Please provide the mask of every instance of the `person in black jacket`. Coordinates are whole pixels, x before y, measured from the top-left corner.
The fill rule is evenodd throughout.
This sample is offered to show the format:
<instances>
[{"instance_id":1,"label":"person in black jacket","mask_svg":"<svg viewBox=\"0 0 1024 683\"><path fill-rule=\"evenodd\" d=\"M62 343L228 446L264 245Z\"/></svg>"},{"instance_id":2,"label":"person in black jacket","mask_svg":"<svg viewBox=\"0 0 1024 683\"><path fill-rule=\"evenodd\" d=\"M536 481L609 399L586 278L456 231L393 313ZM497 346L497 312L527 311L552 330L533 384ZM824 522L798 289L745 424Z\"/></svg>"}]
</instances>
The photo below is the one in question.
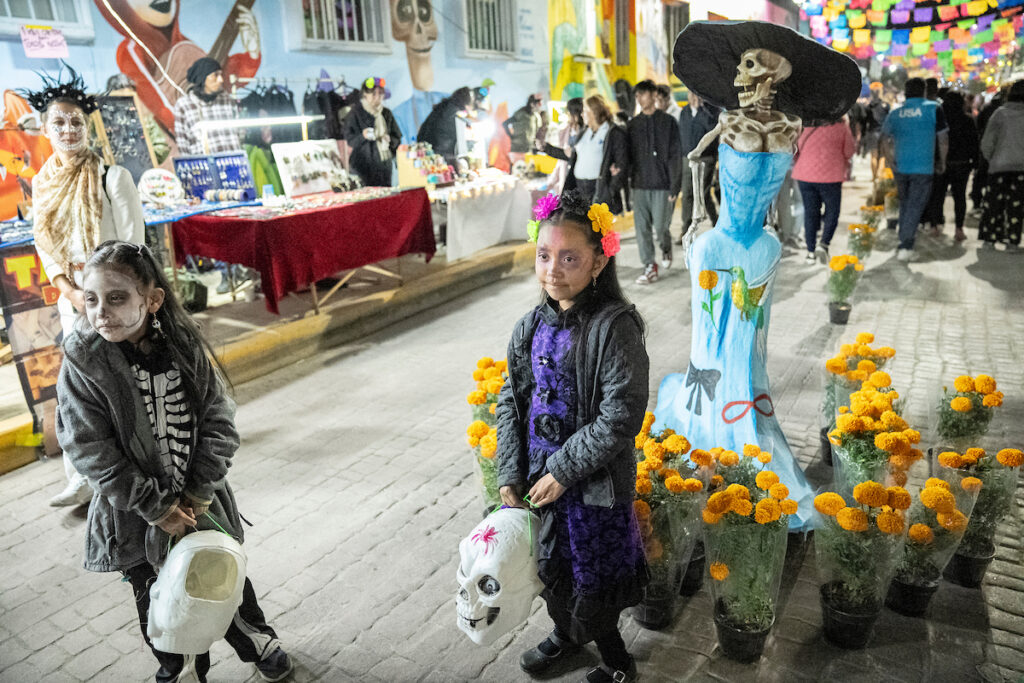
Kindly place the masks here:
<instances>
[{"instance_id":1,"label":"person in black jacket","mask_svg":"<svg viewBox=\"0 0 1024 683\"><path fill-rule=\"evenodd\" d=\"M697 95L691 91L687 105L679 115L679 129L681 152L681 216L683 229L678 243L682 244L683 235L687 233L691 225L694 199L692 170L686 157L707 133L714 129L718 121L719 111L705 102ZM717 157L717 142L713 142L707 148L701 160L702 183L705 208L713 225L717 222L717 212L712 200L712 185Z\"/></svg>"},{"instance_id":2,"label":"person in black jacket","mask_svg":"<svg viewBox=\"0 0 1024 683\"><path fill-rule=\"evenodd\" d=\"M949 128L949 148L946 161L946 173L937 177L939 201L944 201L947 190L951 190L954 203L955 229L955 241L962 241L966 239L964 228L966 213L966 197L968 181L979 160L979 134L974 120L967 114L964 95L958 91L951 90L943 95L943 108Z\"/></svg>"},{"instance_id":3,"label":"person in black jacket","mask_svg":"<svg viewBox=\"0 0 1024 683\"><path fill-rule=\"evenodd\" d=\"M637 284L651 284L658 280L658 265L655 261L653 233L657 233L661 254L661 267L667 269L672 264L672 243L669 227L671 211L681 187L682 162L679 127L674 118L656 108L655 99L657 87L652 80L644 80L636 85L636 99L642 111L627 124L627 130L635 227L640 257L646 269L637 280Z\"/></svg>"},{"instance_id":4,"label":"person in black jacket","mask_svg":"<svg viewBox=\"0 0 1024 683\"><path fill-rule=\"evenodd\" d=\"M450 96L436 105L421 126L417 134L417 141L431 144L434 151L442 155L451 166L456 167L458 148L457 118L460 112L464 112L472 105L473 99L472 93L468 87L461 87L453 92Z\"/></svg>"},{"instance_id":5,"label":"person in black jacket","mask_svg":"<svg viewBox=\"0 0 1024 683\"><path fill-rule=\"evenodd\" d=\"M351 149L349 156L349 166L367 186L391 186L395 155L401 140L402 133L391 111L383 106L385 81L379 78L367 78L361 88L361 98L352 108L343 124L344 137Z\"/></svg>"}]
</instances>

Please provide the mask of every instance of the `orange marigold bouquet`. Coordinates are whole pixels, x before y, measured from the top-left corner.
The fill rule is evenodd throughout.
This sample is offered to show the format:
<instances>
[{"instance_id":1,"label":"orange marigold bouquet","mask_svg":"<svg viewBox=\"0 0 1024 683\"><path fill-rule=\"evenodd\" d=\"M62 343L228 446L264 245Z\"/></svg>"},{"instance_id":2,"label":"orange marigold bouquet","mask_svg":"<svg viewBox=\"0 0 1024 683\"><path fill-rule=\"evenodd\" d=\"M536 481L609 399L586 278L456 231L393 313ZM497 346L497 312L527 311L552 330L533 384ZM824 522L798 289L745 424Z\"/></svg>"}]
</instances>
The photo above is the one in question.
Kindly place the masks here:
<instances>
[{"instance_id":1,"label":"orange marigold bouquet","mask_svg":"<svg viewBox=\"0 0 1024 683\"><path fill-rule=\"evenodd\" d=\"M505 360L496 361L488 356L478 360L472 375L477 387L466 397L472 409L473 422L467 428L468 443L474 451L485 507L490 508L500 504L497 482L497 467L495 457L497 446L495 409L498 395L507 379L507 364Z\"/></svg>"},{"instance_id":2,"label":"orange marigold bouquet","mask_svg":"<svg viewBox=\"0 0 1024 683\"><path fill-rule=\"evenodd\" d=\"M863 267L857 256L844 254L831 257L829 264L830 272L827 284L827 289L830 301L836 303L848 303L849 298L854 290Z\"/></svg>"},{"instance_id":3,"label":"orange marigold bouquet","mask_svg":"<svg viewBox=\"0 0 1024 683\"><path fill-rule=\"evenodd\" d=\"M855 343L841 345L837 354L825 362L825 375L824 398L822 409L823 425L834 429L836 415L841 406L849 406L849 396L866 382L880 390L887 390L891 385L891 377L882 370L895 353L895 349L887 346L871 347L876 338L870 332L860 332L855 339Z\"/></svg>"},{"instance_id":4,"label":"orange marigold bouquet","mask_svg":"<svg viewBox=\"0 0 1024 683\"><path fill-rule=\"evenodd\" d=\"M642 626L661 629L669 623L682 578L680 567L687 564L700 531L700 512L711 471L710 457L701 463L686 457L690 450L690 444L686 438L670 429L652 434L651 429L656 417L648 412L645 416L642 429L635 439L637 465L634 509L643 540L651 576L643 601L633 613Z\"/></svg>"},{"instance_id":5,"label":"orange marigold bouquet","mask_svg":"<svg viewBox=\"0 0 1024 683\"><path fill-rule=\"evenodd\" d=\"M937 459L940 475L954 487L958 478L961 488L966 485L972 489L980 489L961 542L956 552L961 555L978 558L991 556L994 550L994 539L998 523L1013 510L1015 493L1019 473L1024 457L1024 452L1018 449L1006 448L993 453L980 448L969 448L963 453L948 451L939 453Z\"/></svg>"},{"instance_id":6,"label":"orange marigold bouquet","mask_svg":"<svg viewBox=\"0 0 1024 683\"><path fill-rule=\"evenodd\" d=\"M865 222L852 224L848 225L848 244L851 251L852 255L863 261L869 255L873 249L875 236L877 225L873 226Z\"/></svg>"},{"instance_id":7,"label":"orange marigold bouquet","mask_svg":"<svg viewBox=\"0 0 1024 683\"><path fill-rule=\"evenodd\" d=\"M877 229L883 219L885 209L884 205L875 205L871 206L861 206L860 211L862 224L866 224L869 228Z\"/></svg>"},{"instance_id":8,"label":"orange marigold bouquet","mask_svg":"<svg viewBox=\"0 0 1024 683\"><path fill-rule=\"evenodd\" d=\"M716 471L703 512L705 549L717 625L749 632L767 633L774 621L776 602L787 541L788 517L797 512L797 502L789 497L788 489L768 467L773 455L749 443L741 453L717 448L708 453L697 450L691 457L697 462L714 459ZM725 654L731 656L726 643L719 639Z\"/></svg>"},{"instance_id":9,"label":"orange marigold bouquet","mask_svg":"<svg viewBox=\"0 0 1024 683\"><path fill-rule=\"evenodd\" d=\"M1003 395L997 388L995 379L988 375L980 374L975 377L964 375L956 377L952 391L947 387L943 387L943 397L939 406L938 433L941 438L960 444L975 441L986 433L993 415L993 409L1001 406L1003 402Z\"/></svg>"},{"instance_id":10,"label":"orange marigold bouquet","mask_svg":"<svg viewBox=\"0 0 1024 683\"><path fill-rule=\"evenodd\" d=\"M814 542L818 569L822 579L821 599L835 610L849 614L863 615L878 614L883 604L886 590L895 571L906 533L905 511L911 506L911 495L900 486L887 486L875 481L862 481L854 487L850 499L832 491L819 494L814 503L819 516ZM826 636L837 636L829 630L831 624L826 619Z\"/></svg>"}]
</instances>

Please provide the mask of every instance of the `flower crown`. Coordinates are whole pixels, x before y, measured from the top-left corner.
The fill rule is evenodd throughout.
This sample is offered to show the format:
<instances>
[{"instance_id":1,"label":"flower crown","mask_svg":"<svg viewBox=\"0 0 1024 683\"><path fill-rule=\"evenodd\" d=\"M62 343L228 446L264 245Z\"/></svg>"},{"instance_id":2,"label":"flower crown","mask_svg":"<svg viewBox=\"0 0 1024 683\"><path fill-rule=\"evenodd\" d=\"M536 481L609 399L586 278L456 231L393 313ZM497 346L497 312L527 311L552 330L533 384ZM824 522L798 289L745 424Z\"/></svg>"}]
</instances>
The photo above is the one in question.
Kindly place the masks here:
<instances>
[{"instance_id":1,"label":"flower crown","mask_svg":"<svg viewBox=\"0 0 1024 683\"><path fill-rule=\"evenodd\" d=\"M56 78L45 74L41 74L44 87L40 91L23 90L19 91L33 108L40 113L44 112L52 101L56 99L69 99L78 103L86 115L90 114L98 108L96 98L86 93L84 80L74 69L62 62L62 71ZM69 71L69 78L63 82L59 80L65 68Z\"/></svg>"},{"instance_id":2,"label":"flower crown","mask_svg":"<svg viewBox=\"0 0 1024 683\"><path fill-rule=\"evenodd\" d=\"M609 258L615 256L621 249L619 232L613 230L614 217L606 203L596 203L591 205L587 213L593 230L601 235L601 243L604 255ZM533 209L535 219L528 222L527 227L528 240L535 243L538 238L540 223L550 217L552 213L561 208L561 201L558 195L551 193L540 198L536 203Z\"/></svg>"}]
</instances>

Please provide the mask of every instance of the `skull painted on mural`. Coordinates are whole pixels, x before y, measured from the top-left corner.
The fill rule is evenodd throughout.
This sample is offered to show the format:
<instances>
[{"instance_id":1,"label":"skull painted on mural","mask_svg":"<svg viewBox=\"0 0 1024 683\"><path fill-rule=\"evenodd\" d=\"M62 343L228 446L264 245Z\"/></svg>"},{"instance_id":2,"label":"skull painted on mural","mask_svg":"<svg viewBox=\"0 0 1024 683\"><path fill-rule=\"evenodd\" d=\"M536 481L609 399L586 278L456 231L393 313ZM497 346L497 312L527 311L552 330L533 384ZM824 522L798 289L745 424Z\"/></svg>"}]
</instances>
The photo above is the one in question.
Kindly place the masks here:
<instances>
[{"instance_id":1,"label":"skull painted on mural","mask_svg":"<svg viewBox=\"0 0 1024 683\"><path fill-rule=\"evenodd\" d=\"M390 0L392 33L394 39L406 43L407 57L413 87L422 91L429 91L433 86L434 77L430 55L430 51L438 37L438 28L434 18L434 12L430 0Z\"/></svg>"},{"instance_id":2,"label":"skull painted on mural","mask_svg":"<svg viewBox=\"0 0 1024 683\"><path fill-rule=\"evenodd\" d=\"M539 594L543 586L537 574L536 528L538 524L536 516L526 510L517 508L504 508L490 515L473 529L460 543L460 564L456 575L460 587L456 597L457 623L473 642L487 646L528 619L534 598Z\"/></svg>"},{"instance_id":3,"label":"skull painted on mural","mask_svg":"<svg viewBox=\"0 0 1024 683\"><path fill-rule=\"evenodd\" d=\"M758 48L745 51L741 56L737 69L737 75L734 81L734 85L743 89L738 94L739 102L741 107L750 107L769 96L777 85L788 78L792 72L792 66L789 60L774 52Z\"/></svg>"}]
</instances>

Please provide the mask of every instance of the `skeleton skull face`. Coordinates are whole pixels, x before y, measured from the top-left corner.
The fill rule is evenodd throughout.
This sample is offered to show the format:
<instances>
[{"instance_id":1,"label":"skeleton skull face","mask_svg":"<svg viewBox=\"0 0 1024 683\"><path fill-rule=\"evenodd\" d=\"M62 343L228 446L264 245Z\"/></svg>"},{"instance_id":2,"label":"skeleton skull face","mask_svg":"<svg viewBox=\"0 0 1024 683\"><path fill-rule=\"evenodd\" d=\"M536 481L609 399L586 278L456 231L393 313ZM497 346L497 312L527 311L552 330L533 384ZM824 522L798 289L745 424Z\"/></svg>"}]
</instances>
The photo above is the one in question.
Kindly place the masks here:
<instances>
[{"instance_id":1,"label":"skeleton skull face","mask_svg":"<svg viewBox=\"0 0 1024 683\"><path fill-rule=\"evenodd\" d=\"M460 542L460 564L456 574L460 587L456 597L457 624L476 644L489 645L528 618L533 601L543 587L537 574L537 552L528 525L538 523L529 511L516 508L504 508L490 515Z\"/></svg>"},{"instance_id":2,"label":"skeleton skull face","mask_svg":"<svg viewBox=\"0 0 1024 683\"><path fill-rule=\"evenodd\" d=\"M765 97L780 83L788 78L792 72L791 62L777 53L764 49L752 49L744 52L741 56L737 69L737 75L734 81L734 85L742 88L738 96L741 107L749 107Z\"/></svg>"},{"instance_id":3,"label":"skeleton skull face","mask_svg":"<svg viewBox=\"0 0 1024 683\"><path fill-rule=\"evenodd\" d=\"M390 0L392 33L394 39L406 43L407 57L414 88L425 91L429 90L433 85L433 71L429 53L438 37L438 29L434 16L431 0Z\"/></svg>"}]
</instances>

